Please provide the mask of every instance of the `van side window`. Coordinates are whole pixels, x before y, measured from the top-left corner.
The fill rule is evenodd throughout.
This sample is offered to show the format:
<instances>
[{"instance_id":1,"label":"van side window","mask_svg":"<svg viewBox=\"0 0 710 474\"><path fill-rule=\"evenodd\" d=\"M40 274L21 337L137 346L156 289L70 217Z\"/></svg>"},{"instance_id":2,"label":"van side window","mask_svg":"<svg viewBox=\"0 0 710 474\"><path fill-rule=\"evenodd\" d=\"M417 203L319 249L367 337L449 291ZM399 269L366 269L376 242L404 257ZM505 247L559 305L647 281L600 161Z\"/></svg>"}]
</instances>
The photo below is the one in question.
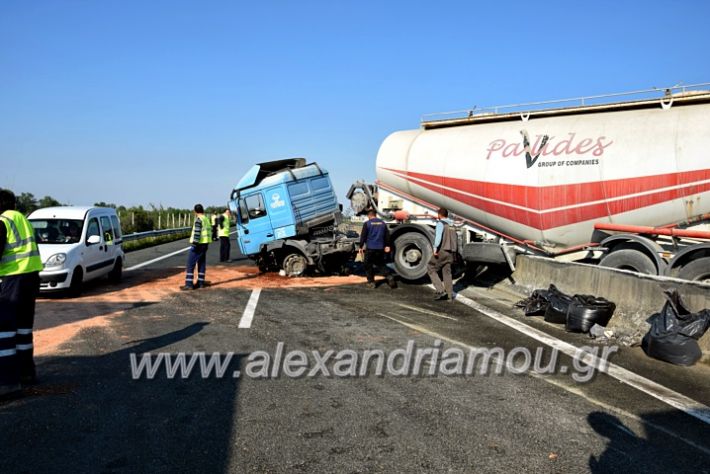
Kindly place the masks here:
<instances>
[{"instance_id":1,"label":"van side window","mask_svg":"<svg viewBox=\"0 0 710 474\"><path fill-rule=\"evenodd\" d=\"M100 232L99 223L97 219L95 218L91 218L88 225L87 230L87 236L86 234L87 239L92 236L97 235L95 236L100 236Z\"/></svg>"},{"instance_id":2,"label":"van side window","mask_svg":"<svg viewBox=\"0 0 710 474\"><path fill-rule=\"evenodd\" d=\"M261 194L254 194L245 198L246 205L248 210L248 214L251 219L259 218L267 215L266 209Z\"/></svg>"},{"instance_id":3,"label":"van side window","mask_svg":"<svg viewBox=\"0 0 710 474\"><path fill-rule=\"evenodd\" d=\"M122 235L122 233L120 223L117 217L118 216L112 215L111 217L111 221L113 226L114 234L116 238L116 239L120 239Z\"/></svg>"},{"instance_id":4,"label":"van side window","mask_svg":"<svg viewBox=\"0 0 710 474\"><path fill-rule=\"evenodd\" d=\"M109 217L105 216L100 217L101 222L101 226L103 231L104 241L108 243L113 241L113 232L111 224Z\"/></svg>"}]
</instances>

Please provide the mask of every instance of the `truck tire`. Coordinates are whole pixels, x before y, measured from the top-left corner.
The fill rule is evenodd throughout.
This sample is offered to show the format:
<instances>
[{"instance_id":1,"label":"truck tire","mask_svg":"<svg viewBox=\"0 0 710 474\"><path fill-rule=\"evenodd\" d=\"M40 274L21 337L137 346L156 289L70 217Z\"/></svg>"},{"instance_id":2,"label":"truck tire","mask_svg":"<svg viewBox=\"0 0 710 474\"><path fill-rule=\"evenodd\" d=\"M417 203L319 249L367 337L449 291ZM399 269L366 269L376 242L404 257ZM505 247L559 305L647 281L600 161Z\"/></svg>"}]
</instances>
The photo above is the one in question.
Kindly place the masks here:
<instances>
[{"instance_id":1,"label":"truck tire","mask_svg":"<svg viewBox=\"0 0 710 474\"><path fill-rule=\"evenodd\" d=\"M710 257L704 257L692 261L686 265L682 267L678 274L678 278L695 281L710 283Z\"/></svg>"},{"instance_id":2,"label":"truck tire","mask_svg":"<svg viewBox=\"0 0 710 474\"><path fill-rule=\"evenodd\" d=\"M423 277L427 274L427 265L433 253L432 245L427 237L417 232L408 232L397 237L394 243L394 265L397 272L404 280L416 280Z\"/></svg>"},{"instance_id":3,"label":"truck tire","mask_svg":"<svg viewBox=\"0 0 710 474\"><path fill-rule=\"evenodd\" d=\"M295 277L302 276L306 271L308 267L308 263L306 259L303 255L299 253L294 252L290 253L283 259L282 268L285 272L287 276L291 277Z\"/></svg>"},{"instance_id":4,"label":"truck tire","mask_svg":"<svg viewBox=\"0 0 710 474\"><path fill-rule=\"evenodd\" d=\"M657 275L658 271L652 260L646 255L638 250L630 249L623 249L614 251L602 258L600 266L612 268L629 270L644 274L653 275Z\"/></svg>"}]
</instances>

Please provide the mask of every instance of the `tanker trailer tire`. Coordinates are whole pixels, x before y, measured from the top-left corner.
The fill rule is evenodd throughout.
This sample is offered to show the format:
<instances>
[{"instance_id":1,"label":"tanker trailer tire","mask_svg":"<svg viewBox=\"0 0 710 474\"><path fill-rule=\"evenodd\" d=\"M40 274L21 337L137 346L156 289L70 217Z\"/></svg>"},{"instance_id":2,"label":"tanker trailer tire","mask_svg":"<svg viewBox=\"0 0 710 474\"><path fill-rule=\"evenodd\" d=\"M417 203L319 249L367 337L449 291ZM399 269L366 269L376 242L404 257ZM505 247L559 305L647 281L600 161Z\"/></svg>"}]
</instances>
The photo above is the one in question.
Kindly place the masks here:
<instances>
[{"instance_id":1,"label":"tanker trailer tire","mask_svg":"<svg viewBox=\"0 0 710 474\"><path fill-rule=\"evenodd\" d=\"M306 271L308 267L308 263L306 259L302 254L293 252L295 253L290 253L283 259L282 268L285 272L286 276L293 277L298 277L303 275Z\"/></svg>"},{"instance_id":2,"label":"tanker trailer tire","mask_svg":"<svg viewBox=\"0 0 710 474\"><path fill-rule=\"evenodd\" d=\"M682 267L678 274L679 278L693 281L697 281L706 283L710 283L710 257L703 257L689 263Z\"/></svg>"},{"instance_id":3,"label":"tanker trailer tire","mask_svg":"<svg viewBox=\"0 0 710 474\"><path fill-rule=\"evenodd\" d=\"M396 238L394 244L394 254L393 258L396 271L403 279L412 281L417 280L423 277L427 274L427 265L433 253L432 245L427 237L417 232L407 232Z\"/></svg>"},{"instance_id":4,"label":"tanker trailer tire","mask_svg":"<svg viewBox=\"0 0 710 474\"><path fill-rule=\"evenodd\" d=\"M644 274L653 275L657 275L658 271L654 263L648 256L637 250L631 249L623 249L614 251L604 257L600 262L600 266L619 269L629 270Z\"/></svg>"}]
</instances>

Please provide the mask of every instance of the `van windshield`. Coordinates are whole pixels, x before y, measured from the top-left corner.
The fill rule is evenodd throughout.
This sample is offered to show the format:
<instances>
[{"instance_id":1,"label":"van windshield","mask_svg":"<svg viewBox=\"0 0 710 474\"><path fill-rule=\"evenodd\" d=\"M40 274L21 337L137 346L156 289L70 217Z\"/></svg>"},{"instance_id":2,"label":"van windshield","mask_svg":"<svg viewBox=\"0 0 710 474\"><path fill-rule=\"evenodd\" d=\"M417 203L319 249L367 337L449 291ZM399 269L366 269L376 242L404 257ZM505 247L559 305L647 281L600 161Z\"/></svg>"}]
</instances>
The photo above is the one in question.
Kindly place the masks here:
<instances>
[{"instance_id":1,"label":"van windshield","mask_svg":"<svg viewBox=\"0 0 710 474\"><path fill-rule=\"evenodd\" d=\"M30 220L35 232L35 237L38 244L72 244L80 242L83 228L83 220L57 219L33 219Z\"/></svg>"}]
</instances>

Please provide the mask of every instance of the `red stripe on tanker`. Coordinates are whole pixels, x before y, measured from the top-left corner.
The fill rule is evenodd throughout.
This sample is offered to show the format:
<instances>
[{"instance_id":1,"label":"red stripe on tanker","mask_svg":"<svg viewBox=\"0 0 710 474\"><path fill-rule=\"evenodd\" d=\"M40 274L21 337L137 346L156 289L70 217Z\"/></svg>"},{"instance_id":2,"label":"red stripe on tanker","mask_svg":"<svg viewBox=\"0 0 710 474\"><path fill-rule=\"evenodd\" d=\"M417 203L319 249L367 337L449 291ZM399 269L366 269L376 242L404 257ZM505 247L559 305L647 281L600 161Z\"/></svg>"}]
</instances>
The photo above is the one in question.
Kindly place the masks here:
<instances>
[{"instance_id":1,"label":"red stripe on tanker","mask_svg":"<svg viewBox=\"0 0 710 474\"><path fill-rule=\"evenodd\" d=\"M535 118L528 121L495 121L454 127L396 132L383 142L377 157L377 178L394 189L450 209L460 215L517 238L563 246L573 246L590 241L595 221L656 227L685 221L710 212L710 104L700 103L664 109L657 108Z\"/></svg>"},{"instance_id":2,"label":"red stripe on tanker","mask_svg":"<svg viewBox=\"0 0 710 474\"><path fill-rule=\"evenodd\" d=\"M513 186L502 183L487 183L483 186L477 187L476 183L460 179L399 172L395 170L387 170L408 179L414 183L495 215L542 230L605 217L611 214L618 214L710 190L710 169L689 175L701 174L709 179L672 187L676 189L661 190L648 187L652 183L659 182L659 177L664 182L683 179L680 173L650 177L648 181L638 178L643 191L637 191L628 196L620 193L629 191L623 182L615 187L614 183L604 182L584 183L551 187L556 188ZM579 201L576 196L592 196L606 190L615 197L593 203L569 204ZM552 196L562 196L572 199L555 207L567 207L563 209L550 208L551 202L543 202L540 198L548 193ZM506 197L510 197L509 201L525 204L524 197L531 197L530 201L552 209L518 207L502 201ZM478 191L478 196L472 193ZM436 184L437 180L443 184Z\"/></svg>"}]
</instances>

